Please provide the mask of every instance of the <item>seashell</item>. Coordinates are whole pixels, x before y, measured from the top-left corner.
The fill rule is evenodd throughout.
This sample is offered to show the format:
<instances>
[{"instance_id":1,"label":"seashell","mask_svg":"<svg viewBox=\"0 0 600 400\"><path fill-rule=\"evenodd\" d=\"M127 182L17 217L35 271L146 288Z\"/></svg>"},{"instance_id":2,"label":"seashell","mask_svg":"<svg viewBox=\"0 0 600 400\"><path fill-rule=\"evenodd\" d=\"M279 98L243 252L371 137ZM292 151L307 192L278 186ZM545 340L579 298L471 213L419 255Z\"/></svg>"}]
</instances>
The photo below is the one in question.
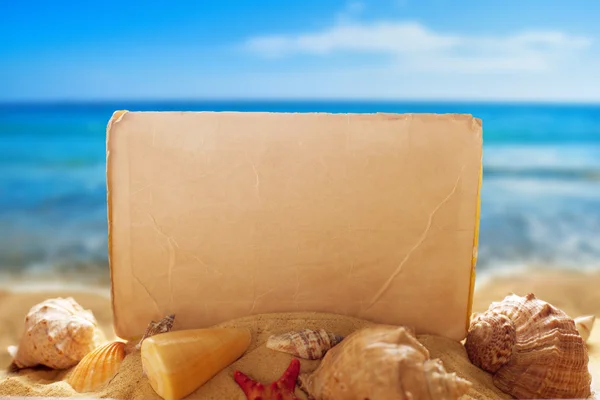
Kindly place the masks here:
<instances>
[{"instance_id":1,"label":"seashell","mask_svg":"<svg viewBox=\"0 0 600 400\"><path fill-rule=\"evenodd\" d=\"M289 332L278 335L271 335L267 341L266 347L270 349L287 353L297 356L301 358L313 360L322 358L326 353L330 349L341 341L344 337L333 334L322 329L316 330L304 329L302 330Z\"/></svg>"},{"instance_id":2,"label":"seashell","mask_svg":"<svg viewBox=\"0 0 600 400\"><path fill-rule=\"evenodd\" d=\"M439 400L456 400L466 393L472 386L470 382L459 377L454 373L447 373L440 359L430 359L429 351L417 340L412 331L404 327L379 325L357 330L349 335L340 343L327 352L318 368L311 374L300 374L300 388L308 394L310 399L329 400L361 400L365 399L392 400L402 399Z\"/></svg>"},{"instance_id":3,"label":"seashell","mask_svg":"<svg viewBox=\"0 0 600 400\"><path fill-rule=\"evenodd\" d=\"M78 392L91 392L96 391L111 380L117 373L125 356L125 342L116 341L100 346L85 356L73 370L67 382Z\"/></svg>"},{"instance_id":4,"label":"seashell","mask_svg":"<svg viewBox=\"0 0 600 400\"><path fill-rule=\"evenodd\" d=\"M576 328L585 342L587 342L591 333L595 320L595 315L588 315L586 316L581 316L574 319L575 324Z\"/></svg>"},{"instance_id":5,"label":"seashell","mask_svg":"<svg viewBox=\"0 0 600 400\"><path fill-rule=\"evenodd\" d=\"M170 332L174 324L175 314L170 315L163 318L157 322L153 321L150 322L143 336L134 349L139 350L142 343L146 338L157 334Z\"/></svg>"},{"instance_id":6,"label":"seashell","mask_svg":"<svg viewBox=\"0 0 600 400\"><path fill-rule=\"evenodd\" d=\"M67 298L55 298L44 301L31 308L25 319L25 328L18 347L10 346L9 353L13 354L13 362L19 368L24 368L42 365L55 369L64 369L76 365L82 358L105 340L103 333L99 328L91 311L83 309L72 297Z\"/></svg>"},{"instance_id":7,"label":"seashell","mask_svg":"<svg viewBox=\"0 0 600 400\"><path fill-rule=\"evenodd\" d=\"M159 334L146 338L141 344L141 355L143 371L147 376L154 391L165 400L177 400L189 395L213 377L219 372L239 358L249 347L251 339L250 330L231 328L213 328L206 329L182 330Z\"/></svg>"},{"instance_id":8,"label":"seashell","mask_svg":"<svg viewBox=\"0 0 600 400\"><path fill-rule=\"evenodd\" d=\"M466 351L472 363L484 370L494 374L493 382L502 391L520 399L563 398L588 398L591 394L591 378L588 368L588 355L586 346L575 326L575 322L562 311L547 303L538 299L532 294L522 297L513 294L506 297L503 301L492 303L486 312L473 315L465 344Z\"/></svg>"}]
</instances>

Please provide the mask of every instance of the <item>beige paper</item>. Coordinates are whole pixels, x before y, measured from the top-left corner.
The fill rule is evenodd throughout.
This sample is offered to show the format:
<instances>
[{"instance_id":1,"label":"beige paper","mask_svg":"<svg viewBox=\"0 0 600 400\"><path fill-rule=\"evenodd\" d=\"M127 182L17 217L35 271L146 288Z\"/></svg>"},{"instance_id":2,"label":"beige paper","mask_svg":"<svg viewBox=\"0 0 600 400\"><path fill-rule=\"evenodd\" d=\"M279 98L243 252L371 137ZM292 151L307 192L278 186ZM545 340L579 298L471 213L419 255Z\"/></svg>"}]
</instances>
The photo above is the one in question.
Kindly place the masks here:
<instances>
[{"instance_id":1,"label":"beige paper","mask_svg":"<svg viewBox=\"0 0 600 400\"><path fill-rule=\"evenodd\" d=\"M110 262L116 335L129 340L142 334L149 322L174 312L178 329L205 327L237 317L261 313L307 311L339 313L381 323L411 325L421 333L437 334L458 340L464 338L470 312L476 254L482 146L482 122L469 115L397 114L320 114L208 112L116 112L108 125L107 150Z\"/></svg>"}]
</instances>

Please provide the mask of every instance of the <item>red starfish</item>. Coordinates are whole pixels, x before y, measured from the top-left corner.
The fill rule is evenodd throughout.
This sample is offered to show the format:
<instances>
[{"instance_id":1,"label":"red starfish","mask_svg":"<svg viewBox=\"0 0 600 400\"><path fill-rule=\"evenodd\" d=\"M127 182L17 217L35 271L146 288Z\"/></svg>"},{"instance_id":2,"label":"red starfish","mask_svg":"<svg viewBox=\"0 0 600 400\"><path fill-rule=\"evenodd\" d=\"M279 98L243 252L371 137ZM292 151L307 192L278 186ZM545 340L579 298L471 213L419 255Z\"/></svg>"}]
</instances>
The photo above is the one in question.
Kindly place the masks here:
<instances>
[{"instance_id":1,"label":"red starfish","mask_svg":"<svg viewBox=\"0 0 600 400\"><path fill-rule=\"evenodd\" d=\"M301 400L294 395L295 388L300 369L300 363L298 359L292 359L291 363L283 374L280 379L267 386L253 380L238 370L234 372L234 378L236 382L243 390L248 400Z\"/></svg>"}]
</instances>

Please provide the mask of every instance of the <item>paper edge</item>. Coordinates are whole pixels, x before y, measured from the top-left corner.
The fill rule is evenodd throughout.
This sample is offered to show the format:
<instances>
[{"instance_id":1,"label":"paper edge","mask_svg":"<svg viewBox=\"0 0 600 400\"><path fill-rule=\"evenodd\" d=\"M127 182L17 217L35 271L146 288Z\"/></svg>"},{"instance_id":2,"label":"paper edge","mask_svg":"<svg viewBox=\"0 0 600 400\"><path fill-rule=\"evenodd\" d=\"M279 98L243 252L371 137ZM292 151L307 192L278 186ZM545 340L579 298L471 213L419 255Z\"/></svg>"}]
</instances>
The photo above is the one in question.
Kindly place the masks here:
<instances>
[{"instance_id":1,"label":"paper edge","mask_svg":"<svg viewBox=\"0 0 600 400\"><path fill-rule=\"evenodd\" d=\"M198 114L211 114L244 115L252 114L256 116L271 115L296 116L300 115L315 116L344 116L367 117L387 117L391 119L410 119L415 117L428 119L451 118L457 120L466 120L472 122L472 128L479 129L482 127L482 120L469 113L451 113L415 112L398 113L388 112L369 112L371 113L350 112L346 113L342 112L327 112L315 111L311 112L269 111L242 111L228 110L212 111L208 110L166 111L140 111L118 110L113 113L108 125L109 131L112 126L120 122L125 114L148 114L165 115Z\"/></svg>"},{"instance_id":2,"label":"paper edge","mask_svg":"<svg viewBox=\"0 0 600 400\"><path fill-rule=\"evenodd\" d=\"M122 332L118 328L117 320L118 320L115 307L114 282L114 276L112 262L112 247L113 228L112 219L113 213L112 194L110 189L112 180L111 169L112 171L111 159L110 144L114 126L122 121L123 117L130 112L127 110L118 110L113 113L107 124L106 131L106 141L105 145L106 157L106 168L105 172L106 178L106 190L107 212L107 224L108 230L107 234L108 256L108 261L110 281L110 288L111 308L113 316L113 329L118 338Z\"/></svg>"},{"instance_id":3,"label":"paper edge","mask_svg":"<svg viewBox=\"0 0 600 400\"><path fill-rule=\"evenodd\" d=\"M475 225L473 243L473 254L471 262L471 276L467 306L467 314L465 332L468 332L473 306L475 288L477 271L476 273L476 267L478 259L478 249L480 225L481 201L481 193L483 173L483 161L482 159L480 168L477 199Z\"/></svg>"}]
</instances>

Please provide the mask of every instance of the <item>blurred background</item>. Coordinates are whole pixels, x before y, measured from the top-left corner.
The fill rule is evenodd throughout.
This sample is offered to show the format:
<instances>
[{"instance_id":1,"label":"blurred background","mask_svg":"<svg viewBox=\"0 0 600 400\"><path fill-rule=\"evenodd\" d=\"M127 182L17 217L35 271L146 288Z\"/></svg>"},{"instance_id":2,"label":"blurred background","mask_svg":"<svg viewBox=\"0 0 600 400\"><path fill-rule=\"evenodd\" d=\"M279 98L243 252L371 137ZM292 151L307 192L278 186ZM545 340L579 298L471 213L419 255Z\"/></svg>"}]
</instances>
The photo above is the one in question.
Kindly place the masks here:
<instances>
[{"instance_id":1,"label":"blurred background","mask_svg":"<svg viewBox=\"0 0 600 400\"><path fill-rule=\"evenodd\" d=\"M0 271L2 278L49 279L57 275L108 283L105 166L105 126L115 109L133 110L387 112L470 113L484 121L484 174L478 271L516 270L529 266L593 269L600 265L600 1L462 1L459 8L455 2L440 0L332 1L184 1L173 2L80 2L70 1L4 2L0 14Z\"/></svg>"}]
</instances>

